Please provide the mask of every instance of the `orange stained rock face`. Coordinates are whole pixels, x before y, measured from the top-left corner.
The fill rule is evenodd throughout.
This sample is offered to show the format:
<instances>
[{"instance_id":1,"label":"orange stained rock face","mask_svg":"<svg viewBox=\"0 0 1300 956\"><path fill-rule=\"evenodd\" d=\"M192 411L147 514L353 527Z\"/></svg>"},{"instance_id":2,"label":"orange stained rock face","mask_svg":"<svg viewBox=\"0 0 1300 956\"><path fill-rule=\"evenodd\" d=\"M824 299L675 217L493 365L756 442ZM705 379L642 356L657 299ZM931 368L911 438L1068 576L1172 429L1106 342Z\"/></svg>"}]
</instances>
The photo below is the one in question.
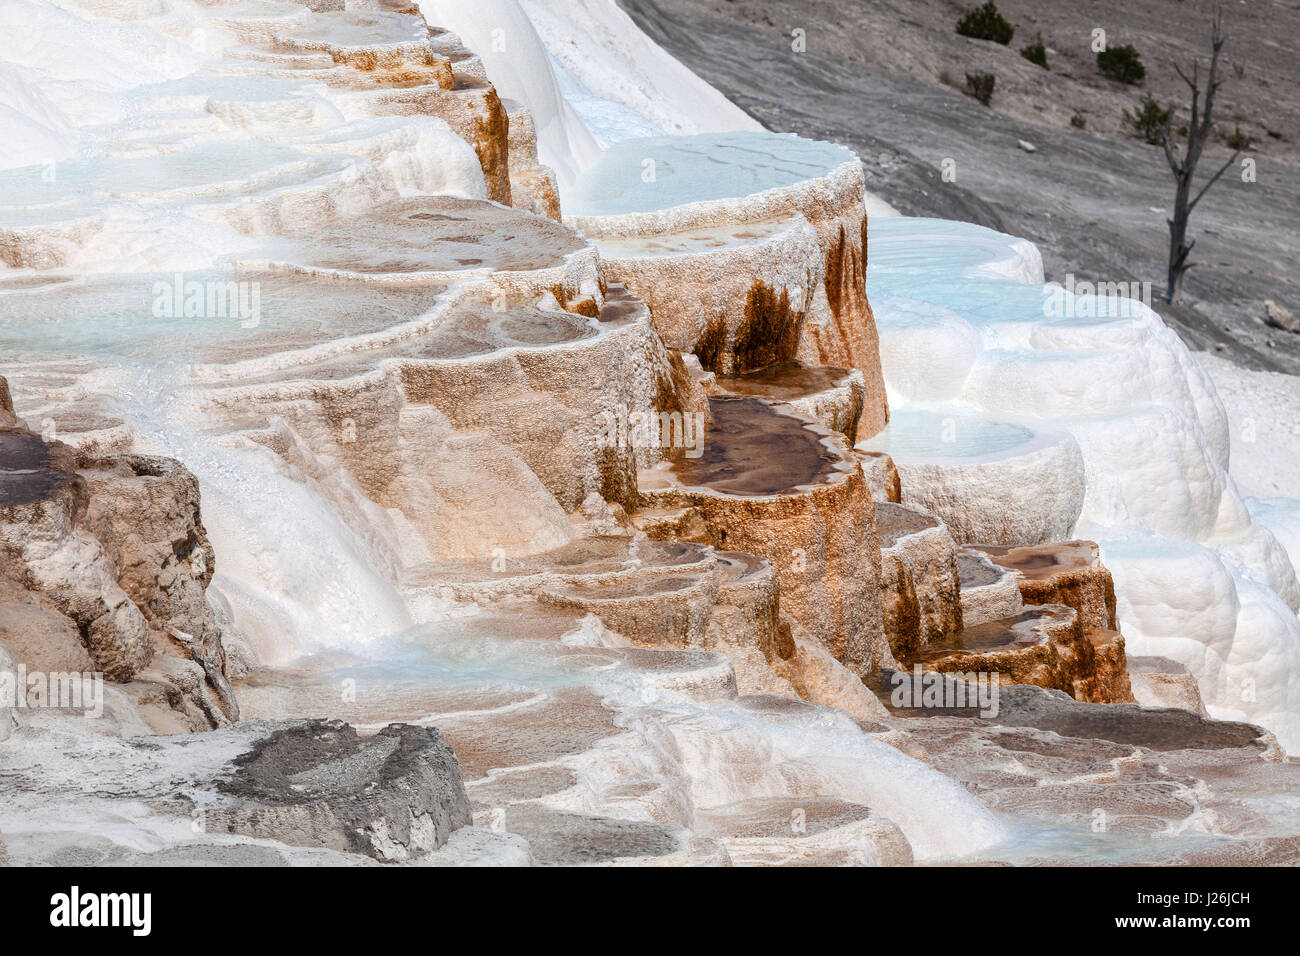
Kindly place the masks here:
<instances>
[{"instance_id":1,"label":"orange stained rock face","mask_svg":"<svg viewBox=\"0 0 1300 956\"><path fill-rule=\"evenodd\" d=\"M1110 629L1117 628L1116 601L1113 579L1108 569L1101 564L1097 545L1092 541L1075 540L1064 542L1022 547L980 545L975 548L986 554L995 564L1016 572L1023 599L1030 604L1058 603L1073 607L1086 625Z\"/></svg>"},{"instance_id":2,"label":"orange stained rock face","mask_svg":"<svg viewBox=\"0 0 1300 956\"><path fill-rule=\"evenodd\" d=\"M724 319L720 316L714 316L706 324L692 350L705 370L718 373L724 370L727 356L727 340L728 330Z\"/></svg>"},{"instance_id":3,"label":"orange stained rock face","mask_svg":"<svg viewBox=\"0 0 1300 956\"><path fill-rule=\"evenodd\" d=\"M779 293L761 280L756 280L747 295L743 319L735 334L733 349L735 372L745 373L794 358L804 321L805 312L793 309L788 289L783 287Z\"/></svg>"},{"instance_id":4,"label":"orange stained rock face","mask_svg":"<svg viewBox=\"0 0 1300 956\"><path fill-rule=\"evenodd\" d=\"M984 624L955 632L918 650L907 663L920 663L925 669L949 673L997 673L999 684L1028 684L1064 692L1077 700L1096 703L1132 702L1133 698L1127 674L1124 638L1116 631L1084 625L1073 609L1062 605L1030 606L1016 617Z\"/></svg>"},{"instance_id":5,"label":"orange stained rock face","mask_svg":"<svg viewBox=\"0 0 1300 956\"><path fill-rule=\"evenodd\" d=\"M474 118L474 147L482 168L489 199L504 205L512 205L509 165L509 117L495 89L489 88L484 95L480 110L476 110Z\"/></svg>"},{"instance_id":6,"label":"orange stained rock face","mask_svg":"<svg viewBox=\"0 0 1300 956\"><path fill-rule=\"evenodd\" d=\"M452 90L456 84L454 72L448 59L430 53L421 58L413 59L396 53L386 55L381 51L372 50L344 51L331 50L330 55L336 64L349 67L363 75L349 78L356 84L398 88L431 83L444 90Z\"/></svg>"},{"instance_id":7,"label":"orange stained rock face","mask_svg":"<svg viewBox=\"0 0 1300 956\"><path fill-rule=\"evenodd\" d=\"M956 559L956 546L938 519L897 504L877 501L875 505L877 529L881 548L882 610L886 635L895 654L901 660L914 656L919 648L963 627L959 572Z\"/></svg>"},{"instance_id":8,"label":"orange stained rock face","mask_svg":"<svg viewBox=\"0 0 1300 956\"><path fill-rule=\"evenodd\" d=\"M755 553L773 563L781 581L782 607L836 660L860 676L894 659L883 633L879 588L881 560L875 529L874 510L863 476L842 437L796 416L781 413L757 398L730 396L710 399L714 423L705 440L705 454L698 459L670 458L668 464L641 474L639 507L656 513L642 528L651 534L672 533L691 526L702 539L718 547ZM695 516L673 514L684 507Z\"/></svg>"},{"instance_id":9,"label":"orange stained rock face","mask_svg":"<svg viewBox=\"0 0 1300 956\"><path fill-rule=\"evenodd\" d=\"M879 352L879 339L873 314L866 294L865 281L867 238L867 218L863 214L855 243L842 223L835 239L824 254L824 288L833 326L831 330L815 334L813 343L822 364L851 364L863 372L868 387L861 429L861 437L871 437L888 425L889 413Z\"/></svg>"}]
</instances>

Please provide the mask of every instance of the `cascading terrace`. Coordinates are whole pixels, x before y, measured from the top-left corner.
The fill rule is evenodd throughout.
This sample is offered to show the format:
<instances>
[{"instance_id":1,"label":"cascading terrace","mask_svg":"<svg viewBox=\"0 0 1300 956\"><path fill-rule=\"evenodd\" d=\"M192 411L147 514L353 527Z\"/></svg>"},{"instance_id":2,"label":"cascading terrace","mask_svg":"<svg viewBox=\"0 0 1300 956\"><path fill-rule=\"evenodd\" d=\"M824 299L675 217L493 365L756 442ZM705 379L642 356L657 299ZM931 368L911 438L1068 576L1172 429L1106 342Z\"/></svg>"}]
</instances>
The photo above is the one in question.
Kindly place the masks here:
<instances>
[{"instance_id":1,"label":"cascading terrace","mask_svg":"<svg viewBox=\"0 0 1300 956\"><path fill-rule=\"evenodd\" d=\"M13 785L0 825L11 859L42 864L95 835L97 861L269 862L901 864L1189 853L1183 842L1133 852L1089 836L1076 782L1086 776L1123 831L1176 830L1210 806L1243 820L1249 839L1218 835L1194 849L1212 861L1296 851L1294 828L1211 783L1207 765L1258 794L1283 791L1294 777L1269 733L1187 707L1193 675L1172 661L1126 659L1125 608L1094 543L1071 539L1081 516L1097 515L1094 445L1072 430L943 408L982 346L920 292L912 304L888 256L874 312L862 165L843 147L754 130L623 140L583 166L563 195L540 158L531 105L500 98L478 55L403 2L176 2L138 23L166 51L154 73L114 89L97 121L63 130L80 148L44 183L39 166L0 171L0 342L13 401L0 402L0 664L57 648L110 671L109 734L92 734L65 713L1 711L0 765ZM961 682L978 672L1000 692L1000 714L897 704L905 681ZM1080 839L1072 849L1017 839L1046 821ZM128 29L129 5L84 25L86 39ZM950 411L968 445L926 444ZM40 616L53 638L20 642L12 622ZM274 769L311 739L325 741L289 776ZM360 766L376 768L365 801L348 800ZM56 794L33 768L37 758L61 770ZM930 347L935 371L916 367L914 340ZM65 770L86 751L96 759L81 778ZM519 62L547 63L539 45Z\"/></svg>"}]
</instances>

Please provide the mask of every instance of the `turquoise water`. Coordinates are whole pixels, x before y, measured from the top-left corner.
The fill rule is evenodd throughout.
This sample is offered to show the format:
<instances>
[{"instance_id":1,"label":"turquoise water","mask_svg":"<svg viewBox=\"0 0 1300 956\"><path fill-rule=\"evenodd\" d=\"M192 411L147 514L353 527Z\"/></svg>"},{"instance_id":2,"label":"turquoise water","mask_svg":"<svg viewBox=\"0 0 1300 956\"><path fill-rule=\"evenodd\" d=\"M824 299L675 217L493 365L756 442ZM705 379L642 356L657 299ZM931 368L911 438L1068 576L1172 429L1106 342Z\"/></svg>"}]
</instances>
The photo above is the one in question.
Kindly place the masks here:
<instances>
[{"instance_id":1,"label":"turquoise water","mask_svg":"<svg viewBox=\"0 0 1300 956\"><path fill-rule=\"evenodd\" d=\"M765 132L739 132L678 137L655 137L627 140L614 144L564 197L566 215L597 216L656 211L693 202L739 197L820 177L855 157L850 150L838 145Z\"/></svg>"},{"instance_id":2,"label":"turquoise water","mask_svg":"<svg viewBox=\"0 0 1300 956\"><path fill-rule=\"evenodd\" d=\"M433 307L441 288L416 285L378 288L320 278L264 273L193 271L180 273L181 314L175 314L177 273L149 273L68 278L43 275L39 285L34 280L0 281L0 354L63 353L122 359L152 359L165 364L237 358L271 349L300 347L408 321ZM240 282L238 308L230 295L223 315L207 309L208 291ZM193 283L203 292L204 314L186 316L183 310Z\"/></svg>"},{"instance_id":3,"label":"turquoise water","mask_svg":"<svg viewBox=\"0 0 1300 956\"><path fill-rule=\"evenodd\" d=\"M1030 429L1015 424L980 418L947 415L925 410L904 409L893 411L889 426L879 434L862 443L862 447L887 453L900 462L917 459L961 459L993 455L1010 450L1031 440L1035 435Z\"/></svg>"}]
</instances>

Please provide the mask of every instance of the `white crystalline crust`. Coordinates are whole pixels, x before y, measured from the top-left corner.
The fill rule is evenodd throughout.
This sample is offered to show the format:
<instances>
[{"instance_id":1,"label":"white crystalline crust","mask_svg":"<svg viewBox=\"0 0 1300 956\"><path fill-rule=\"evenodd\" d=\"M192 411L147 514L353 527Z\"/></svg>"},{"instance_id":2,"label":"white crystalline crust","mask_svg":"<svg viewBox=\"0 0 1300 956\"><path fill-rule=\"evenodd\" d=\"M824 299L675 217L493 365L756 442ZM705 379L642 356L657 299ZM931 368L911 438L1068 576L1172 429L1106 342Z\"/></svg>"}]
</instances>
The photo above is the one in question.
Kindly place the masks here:
<instances>
[{"instance_id":1,"label":"white crystalline crust","mask_svg":"<svg viewBox=\"0 0 1300 956\"><path fill-rule=\"evenodd\" d=\"M456 33L464 44L481 58L494 84L503 97L520 102L530 109L537 129L540 160L555 169L563 189L599 156L599 146L570 104L562 97L545 48L532 23L516 0L476 0L471 4L458 0L422 0L418 5L426 19Z\"/></svg>"},{"instance_id":2,"label":"white crystalline crust","mask_svg":"<svg viewBox=\"0 0 1300 956\"><path fill-rule=\"evenodd\" d=\"M599 157L601 146L632 135L677 135L763 128L650 40L612 0L477 0L473 4L452 0L421 0L419 5L426 18L457 33L468 47L481 57L501 95L528 106L537 123L541 160L556 169L562 189L569 189Z\"/></svg>"},{"instance_id":3,"label":"white crystalline crust","mask_svg":"<svg viewBox=\"0 0 1300 956\"><path fill-rule=\"evenodd\" d=\"M620 103L651 121L661 132L676 135L762 129L761 125L650 40L618 6L617 0L522 0L523 6L549 51L591 92Z\"/></svg>"},{"instance_id":4,"label":"white crystalline crust","mask_svg":"<svg viewBox=\"0 0 1300 956\"><path fill-rule=\"evenodd\" d=\"M1244 502L1229 472L1229 420L1211 380L1171 329L1142 302L1129 302L1125 313L1103 312L1106 302L1042 286L1042 259L1030 243L969 224L900 218L873 222L868 289L880 330L882 362L894 417L892 454L900 471L906 502L910 477L921 495L957 528L988 514L990 499L1013 517L1072 484L1082 485L1082 497L1073 534L1097 539L1115 578L1120 616L1130 653L1169 657L1190 667L1212 714L1262 723L1288 748L1300 747L1300 588L1296 576L1296 501ZM971 416L1072 435L1082 468L1029 474L1023 465L1038 438L981 449L962 446L960 422ZM971 453L983 453L979 470L971 467ZM945 437L943 422L957 423ZM1030 538L1040 529L1026 522Z\"/></svg>"}]
</instances>

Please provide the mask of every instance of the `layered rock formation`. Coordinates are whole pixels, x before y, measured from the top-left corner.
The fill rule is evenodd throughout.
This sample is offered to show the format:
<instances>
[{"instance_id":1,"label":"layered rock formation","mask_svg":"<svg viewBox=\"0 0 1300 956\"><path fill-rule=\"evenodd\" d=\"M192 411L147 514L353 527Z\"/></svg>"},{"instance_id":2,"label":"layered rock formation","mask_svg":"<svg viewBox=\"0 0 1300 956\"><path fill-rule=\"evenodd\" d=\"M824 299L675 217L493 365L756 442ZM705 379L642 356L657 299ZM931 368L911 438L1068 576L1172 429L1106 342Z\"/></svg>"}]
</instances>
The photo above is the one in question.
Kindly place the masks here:
<instances>
[{"instance_id":1,"label":"layered rock formation","mask_svg":"<svg viewBox=\"0 0 1300 956\"><path fill-rule=\"evenodd\" d=\"M861 429L872 436L888 422L875 323L864 291L867 225L861 164L843 148L768 134L732 133L631 141L608 150L581 183L566 220L598 244L610 274L648 302L658 331L669 346L697 354L704 369L721 374L741 374L795 359L813 366L848 366L863 372L866 394ZM672 178L661 185L655 172L661 162ZM648 172L633 179L628 168Z\"/></svg>"},{"instance_id":2,"label":"layered rock formation","mask_svg":"<svg viewBox=\"0 0 1300 956\"><path fill-rule=\"evenodd\" d=\"M899 472L903 503L940 516L958 543L1038 544L1066 539L1080 516L1085 490L1083 461L1076 441L1066 433L1039 432L1011 422L982 419L960 414L940 415L930 411L899 411L892 426L858 444L861 451L888 454Z\"/></svg>"},{"instance_id":3,"label":"layered rock formation","mask_svg":"<svg viewBox=\"0 0 1300 956\"><path fill-rule=\"evenodd\" d=\"M1123 638L1117 631L1085 625L1073 608L1062 605L1028 606L1016 617L972 626L929 644L910 658L928 670L967 675L997 675L998 684L1027 684L1065 692L1077 700L1100 703L1133 701L1125 659Z\"/></svg>"},{"instance_id":4,"label":"layered rock formation","mask_svg":"<svg viewBox=\"0 0 1300 956\"><path fill-rule=\"evenodd\" d=\"M895 504L878 502L876 508L880 536L882 567L882 598L886 630L894 653L901 659L908 659L923 646L963 626L963 608L956 548L944 525L938 518Z\"/></svg>"},{"instance_id":5,"label":"layered rock formation","mask_svg":"<svg viewBox=\"0 0 1300 956\"><path fill-rule=\"evenodd\" d=\"M1300 626L1294 568L1268 526L1252 518L1228 472L1229 422L1211 381L1184 344L1140 298L1139 290L1045 284L1041 256L1031 243L970 224L930 220L888 219L873 222L868 290L879 326L892 410L887 449L904 473L914 470L912 503L941 515L960 543L1045 544L1083 535L1097 542L1115 581L1117 609L1132 651L1175 659L1196 676L1207 704L1218 713L1265 723L1288 744L1300 738L1300 685L1288 677L1300 667Z\"/></svg>"},{"instance_id":6,"label":"layered rock formation","mask_svg":"<svg viewBox=\"0 0 1300 956\"><path fill-rule=\"evenodd\" d=\"M24 429L13 414L4 386L6 426L0 426L0 590L5 604L0 617L0 639L15 662L38 672L102 672L108 679L127 684L133 694L153 696L150 685L162 686L162 699L195 727L221 726L239 714L228 680L221 630L204 595L215 568L215 558L200 517L198 482L182 465L171 459L129 455L93 457Z\"/></svg>"},{"instance_id":7,"label":"layered rock formation","mask_svg":"<svg viewBox=\"0 0 1300 956\"><path fill-rule=\"evenodd\" d=\"M1116 625L1116 601L1111 573L1101 564L1098 547L1094 542L1076 540L1047 545L1016 547L994 546L977 546L967 550L987 556L991 563L1014 574L1023 601L1028 604L1062 604L1074 608L1085 626L1114 629Z\"/></svg>"},{"instance_id":8,"label":"layered rock formation","mask_svg":"<svg viewBox=\"0 0 1300 956\"><path fill-rule=\"evenodd\" d=\"M842 437L755 398L726 397L712 400L712 425L700 459L681 457L640 474L640 503L652 515L641 524L650 534L671 533L680 520L700 527L703 540L717 546L754 552L772 561L781 579L785 609L839 660L863 675L890 658L880 621L880 558L872 504L859 466ZM660 524L655 520L665 513L672 516L672 523Z\"/></svg>"}]
</instances>

